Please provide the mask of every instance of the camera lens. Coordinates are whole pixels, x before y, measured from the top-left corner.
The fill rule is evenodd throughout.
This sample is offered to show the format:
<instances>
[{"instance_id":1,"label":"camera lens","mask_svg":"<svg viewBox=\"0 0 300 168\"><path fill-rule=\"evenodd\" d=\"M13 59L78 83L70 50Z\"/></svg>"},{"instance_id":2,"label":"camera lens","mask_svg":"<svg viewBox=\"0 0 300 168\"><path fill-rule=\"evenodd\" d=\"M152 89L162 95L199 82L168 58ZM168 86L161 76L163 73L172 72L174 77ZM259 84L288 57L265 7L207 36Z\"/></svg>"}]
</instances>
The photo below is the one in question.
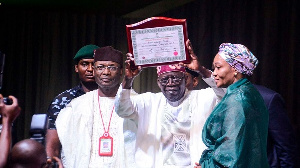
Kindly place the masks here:
<instances>
[{"instance_id":1,"label":"camera lens","mask_svg":"<svg viewBox=\"0 0 300 168\"><path fill-rule=\"evenodd\" d=\"M8 98L9 97L4 97L3 100L4 104L9 105L13 104L12 103L12 99Z\"/></svg>"}]
</instances>

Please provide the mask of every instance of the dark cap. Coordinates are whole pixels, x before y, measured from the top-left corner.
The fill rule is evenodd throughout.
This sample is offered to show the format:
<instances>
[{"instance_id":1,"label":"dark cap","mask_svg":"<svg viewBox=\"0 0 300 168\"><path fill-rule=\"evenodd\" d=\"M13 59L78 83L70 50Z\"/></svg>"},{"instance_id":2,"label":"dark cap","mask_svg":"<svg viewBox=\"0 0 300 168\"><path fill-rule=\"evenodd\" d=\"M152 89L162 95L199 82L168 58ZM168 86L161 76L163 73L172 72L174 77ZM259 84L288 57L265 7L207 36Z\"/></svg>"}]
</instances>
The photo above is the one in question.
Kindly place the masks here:
<instances>
[{"instance_id":1,"label":"dark cap","mask_svg":"<svg viewBox=\"0 0 300 168\"><path fill-rule=\"evenodd\" d=\"M94 62L99 61L112 61L117 63L120 64L121 68L123 65L123 53L120 51L115 49L111 46L104 46L106 47L102 47L95 50L94 55Z\"/></svg>"},{"instance_id":2,"label":"dark cap","mask_svg":"<svg viewBox=\"0 0 300 168\"><path fill-rule=\"evenodd\" d=\"M84 58L88 58L93 59L94 51L95 49L99 48L98 46L94 45L87 45L83 47L78 51L73 59L73 60L78 61Z\"/></svg>"}]
</instances>

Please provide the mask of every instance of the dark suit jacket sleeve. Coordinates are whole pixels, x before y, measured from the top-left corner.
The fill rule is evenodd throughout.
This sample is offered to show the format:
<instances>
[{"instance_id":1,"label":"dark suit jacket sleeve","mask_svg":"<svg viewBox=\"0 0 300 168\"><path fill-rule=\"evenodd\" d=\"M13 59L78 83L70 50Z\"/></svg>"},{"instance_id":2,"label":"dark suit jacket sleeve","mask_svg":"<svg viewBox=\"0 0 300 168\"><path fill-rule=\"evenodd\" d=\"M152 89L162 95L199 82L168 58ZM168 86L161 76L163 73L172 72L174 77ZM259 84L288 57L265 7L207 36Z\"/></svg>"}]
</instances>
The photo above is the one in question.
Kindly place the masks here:
<instances>
[{"instance_id":1,"label":"dark suit jacket sleeve","mask_svg":"<svg viewBox=\"0 0 300 168\"><path fill-rule=\"evenodd\" d=\"M283 100L281 96L277 93L275 92L271 98L269 102L269 104L266 104L269 111L269 137L273 141L274 149L276 152L277 158L279 163L281 167L294 167L295 165L295 160L297 152L297 147L294 133L285 109L285 105Z\"/></svg>"}]
</instances>

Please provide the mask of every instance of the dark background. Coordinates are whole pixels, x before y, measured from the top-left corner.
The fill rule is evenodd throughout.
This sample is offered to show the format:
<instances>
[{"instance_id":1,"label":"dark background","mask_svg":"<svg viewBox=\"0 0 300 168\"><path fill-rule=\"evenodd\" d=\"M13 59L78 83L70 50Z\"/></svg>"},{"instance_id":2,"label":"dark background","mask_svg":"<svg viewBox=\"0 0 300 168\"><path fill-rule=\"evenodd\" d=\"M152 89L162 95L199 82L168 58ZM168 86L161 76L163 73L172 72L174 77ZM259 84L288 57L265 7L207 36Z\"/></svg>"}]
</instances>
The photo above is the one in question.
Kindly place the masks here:
<instances>
[{"instance_id":1,"label":"dark background","mask_svg":"<svg viewBox=\"0 0 300 168\"><path fill-rule=\"evenodd\" d=\"M288 114L299 143L300 141L300 116L298 107L300 103L299 80L300 75L299 66L300 62L299 53L300 28L299 23L299 1L295 0L173 0L112 0L108 1L94 0L72 0L67 1L61 0L44 1L32 0L0 0L0 51L6 54L6 62L4 72L4 84L1 92L4 96L13 95L17 97L22 108L22 112L15 123L16 141L29 137L29 130L32 115L36 113L45 113L51 101L57 94L78 84L78 80L74 71L74 64L72 58L81 47L88 44L95 44L99 46L111 45L125 53L127 52L127 42L125 30L125 25L135 23L149 17L158 16L187 19L188 35L193 44L195 51L203 65L209 68L220 44L224 42L238 43L243 44L250 49L260 62L251 80L254 83L263 85L280 93L285 100ZM156 73L154 68L146 68L135 81L134 88L139 93L149 91L155 92L159 91L156 82ZM200 88L206 87L202 81Z\"/></svg>"}]
</instances>

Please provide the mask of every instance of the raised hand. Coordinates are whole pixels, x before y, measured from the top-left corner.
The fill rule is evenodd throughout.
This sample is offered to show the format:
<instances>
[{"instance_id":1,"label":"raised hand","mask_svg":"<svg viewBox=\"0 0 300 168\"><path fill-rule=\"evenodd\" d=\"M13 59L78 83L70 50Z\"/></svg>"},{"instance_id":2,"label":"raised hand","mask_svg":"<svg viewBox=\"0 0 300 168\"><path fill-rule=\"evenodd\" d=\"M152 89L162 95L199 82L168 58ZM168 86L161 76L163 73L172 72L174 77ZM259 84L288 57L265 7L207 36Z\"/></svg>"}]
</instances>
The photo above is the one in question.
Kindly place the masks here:
<instances>
[{"instance_id":1,"label":"raised hand","mask_svg":"<svg viewBox=\"0 0 300 168\"><path fill-rule=\"evenodd\" d=\"M191 59L191 62L189 64L185 64L183 65L191 70L198 72L202 77L207 78L211 77L211 71L207 69L203 66L200 63L197 56L195 54L191 43L189 39L186 42L186 46L190 55Z\"/></svg>"},{"instance_id":2,"label":"raised hand","mask_svg":"<svg viewBox=\"0 0 300 168\"><path fill-rule=\"evenodd\" d=\"M128 89L132 87L132 83L134 78L139 75L139 74L142 70L141 66L136 66L132 65L134 64L134 59L131 53L128 53L126 54L127 58L125 62L125 75L124 79L122 83L122 85L124 89Z\"/></svg>"},{"instance_id":3,"label":"raised hand","mask_svg":"<svg viewBox=\"0 0 300 168\"><path fill-rule=\"evenodd\" d=\"M183 65L192 70L198 71L199 69L200 64L198 58L195 54L193 50L192 44L191 43L189 39L186 42L186 46L190 55L191 58L191 62L189 64L185 64Z\"/></svg>"}]
</instances>

